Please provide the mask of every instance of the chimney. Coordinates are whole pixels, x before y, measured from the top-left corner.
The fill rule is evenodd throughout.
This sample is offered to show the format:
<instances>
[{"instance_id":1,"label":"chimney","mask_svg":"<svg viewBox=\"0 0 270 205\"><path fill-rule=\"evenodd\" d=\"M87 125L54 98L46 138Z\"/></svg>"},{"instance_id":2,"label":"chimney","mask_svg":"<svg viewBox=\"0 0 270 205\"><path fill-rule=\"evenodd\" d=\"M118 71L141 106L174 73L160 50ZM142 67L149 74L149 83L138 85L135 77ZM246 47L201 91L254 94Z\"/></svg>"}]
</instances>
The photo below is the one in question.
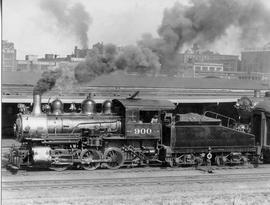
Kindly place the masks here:
<instances>
[{"instance_id":1,"label":"chimney","mask_svg":"<svg viewBox=\"0 0 270 205\"><path fill-rule=\"evenodd\" d=\"M76 45L74 49L74 54L75 58L78 58L78 47Z\"/></svg>"},{"instance_id":2,"label":"chimney","mask_svg":"<svg viewBox=\"0 0 270 205\"><path fill-rule=\"evenodd\" d=\"M33 104L34 104L32 112L33 115L40 115L42 113L41 110L41 95L37 94L34 94L33 97Z\"/></svg>"}]
</instances>

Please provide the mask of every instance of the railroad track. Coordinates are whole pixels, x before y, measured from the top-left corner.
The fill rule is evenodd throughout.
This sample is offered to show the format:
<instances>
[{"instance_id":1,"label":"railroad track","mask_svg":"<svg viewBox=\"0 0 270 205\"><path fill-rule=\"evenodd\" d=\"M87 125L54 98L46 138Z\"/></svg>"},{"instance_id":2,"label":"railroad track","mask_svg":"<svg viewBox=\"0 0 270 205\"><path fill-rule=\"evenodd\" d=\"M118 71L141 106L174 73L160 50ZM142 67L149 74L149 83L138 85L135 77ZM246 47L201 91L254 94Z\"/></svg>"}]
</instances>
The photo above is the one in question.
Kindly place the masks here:
<instances>
[{"instance_id":1,"label":"railroad track","mask_svg":"<svg viewBox=\"0 0 270 205\"><path fill-rule=\"evenodd\" d=\"M250 173L241 173L235 174L225 173L227 174L212 175L178 176L166 176L144 177L128 177L104 178L88 179L84 178L76 179L65 179L37 180L13 181L2 181L2 189L7 191L10 190L17 190L34 189L32 190L41 189L69 188L71 189L81 187L109 187L134 186L161 185L180 184L182 183L187 184L197 183L201 184L206 183L212 183L235 182L241 182L264 181L269 181L270 177L270 173L262 173L258 174Z\"/></svg>"},{"instance_id":2,"label":"railroad track","mask_svg":"<svg viewBox=\"0 0 270 205\"><path fill-rule=\"evenodd\" d=\"M207 172L207 166L203 166L197 167L193 166L185 167L160 167L149 166L145 167L123 167L119 169L115 170L111 170L106 168L96 169L98 170L91 171L91 173L123 173L123 174L128 172L137 173L158 172L161 170L166 170L166 172L183 171L194 170L203 171ZM71 168L62 172L56 172L45 168L41 169L35 168L31 169L31 168L28 170L19 170L16 174L17 176L24 175L27 173L30 175L33 173L38 173L38 175L43 175L47 173L48 172L53 173L53 175L71 175L75 172L77 176L78 175L84 175L90 171L84 170L80 170L73 168ZM211 166L212 171L219 170L236 170L241 169L257 169L252 164L249 164L245 165L223 166L214 166L216 165ZM260 164L258 169L263 168L269 168L270 170L270 164ZM9 175L6 173L12 173L6 169L2 169L2 174L7 175Z\"/></svg>"}]
</instances>

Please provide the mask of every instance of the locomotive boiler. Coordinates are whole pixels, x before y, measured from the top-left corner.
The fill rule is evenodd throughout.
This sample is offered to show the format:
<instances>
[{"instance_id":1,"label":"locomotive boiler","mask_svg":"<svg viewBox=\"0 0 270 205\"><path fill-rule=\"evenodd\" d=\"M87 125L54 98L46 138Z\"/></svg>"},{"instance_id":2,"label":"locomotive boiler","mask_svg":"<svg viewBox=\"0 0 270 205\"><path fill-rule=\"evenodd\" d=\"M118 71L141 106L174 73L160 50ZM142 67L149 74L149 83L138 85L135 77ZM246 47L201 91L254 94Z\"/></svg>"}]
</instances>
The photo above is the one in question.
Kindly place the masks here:
<instances>
[{"instance_id":1,"label":"locomotive boiler","mask_svg":"<svg viewBox=\"0 0 270 205\"><path fill-rule=\"evenodd\" d=\"M98 114L96 112L95 106L95 102L89 98L84 100L82 103L82 111L79 113L63 113L63 106L62 102L58 99L54 100L51 104L51 112L47 113L41 112L41 99L40 95L34 95L34 105L32 113L28 114L20 113L18 116L14 126L15 133L18 141L22 142L27 140L30 141L41 141L46 144L53 143L57 143L57 139L60 140L70 142L75 139L79 140L81 136L83 131L92 131L87 133L88 136L94 136L96 132L100 133L102 131L108 133L116 133L120 131L121 127L121 122L119 117L111 115L111 102L106 100L103 104L103 112Z\"/></svg>"},{"instance_id":2,"label":"locomotive boiler","mask_svg":"<svg viewBox=\"0 0 270 205\"><path fill-rule=\"evenodd\" d=\"M71 166L81 167L88 170L97 169L101 164L113 169L118 168L124 163L133 165L140 164L151 161L158 161L158 143L161 137L161 123L152 124L148 118L145 122L139 121L139 112L138 105L143 110L152 114L160 112L163 109L174 109L174 105L168 102L164 102L160 101L160 104L156 104L156 101L148 100L116 100L111 101L107 100L102 104L102 112L97 114L95 100L88 98L81 103L81 112L74 111L67 113L63 112L63 103L58 99L54 100L46 112L41 112L41 97L38 95L34 95L33 102L34 105L31 113L23 112L18 114L14 127L15 134L18 140L22 145L18 148L12 148L10 154L10 163L18 167L40 166L44 165L54 170L60 171L66 169Z\"/></svg>"}]
</instances>

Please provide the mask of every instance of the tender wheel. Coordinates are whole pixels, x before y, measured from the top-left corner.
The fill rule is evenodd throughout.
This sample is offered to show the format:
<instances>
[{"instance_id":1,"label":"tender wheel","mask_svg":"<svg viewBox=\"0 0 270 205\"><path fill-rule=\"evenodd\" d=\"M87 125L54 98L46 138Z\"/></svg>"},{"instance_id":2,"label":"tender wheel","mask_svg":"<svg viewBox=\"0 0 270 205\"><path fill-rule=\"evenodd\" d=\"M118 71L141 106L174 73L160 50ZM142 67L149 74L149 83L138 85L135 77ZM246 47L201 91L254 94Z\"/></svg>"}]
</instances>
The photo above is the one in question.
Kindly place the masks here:
<instances>
[{"instance_id":1,"label":"tender wheel","mask_svg":"<svg viewBox=\"0 0 270 205\"><path fill-rule=\"evenodd\" d=\"M248 163L248 158L245 156L241 156L240 160L240 164L243 165L249 164Z\"/></svg>"},{"instance_id":2,"label":"tender wheel","mask_svg":"<svg viewBox=\"0 0 270 205\"><path fill-rule=\"evenodd\" d=\"M88 170L93 170L97 169L100 165L100 162L92 162L95 160L100 160L101 158L101 153L99 151L90 149L91 150L83 150L81 154L81 162L83 169Z\"/></svg>"},{"instance_id":3,"label":"tender wheel","mask_svg":"<svg viewBox=\"0 0 270 205\"><path fill-rule=\"evenodd\" d=\"M252 162L255 169L256 168L259 166L259 156L253 156Z\"/></svg>"},{"instance_id":4,"label":"tender wheel","mask_svg":"<svg viewBox=\"0 0 270 205\"><path fill-rule=\"evenodd\" d=\"M195 157L195 165L197 166L201 166L203 163L203 158L201 157Z\"/></svg>"},{"instance_id":5,"label":"tender wheel","mask_svg":"<svg viewBox=\"0 0 270 205\"><path fill-rule=\"evenodd\" d=\"M218 166L223 166L224 164L224 160L222 156L216 156L215 158L215 162L217 165Z\"/></svg>"},{"instance_id":6,"label":"tender wheel","mask_svg":"<svg viewBox=\"0 0 270 205\"><path fill-rule=\"evenodd\" d=\"M110 161L106 163L106 166L110 169L117 169L121 167L123 165L124 161L124 156L120 149L119 148L115 148L114 147L106 149L104 155L106 160L108 160Z\"/></svg>"},{"instance_id":7,"label":"tender wheel","mask_svg":"<svg viewBox=\"0 0 270 205\"><path fill-rule=\"evenodd\" d=\"M170 157L171 158L166 158L165 160L168 166L173 167L174 166L174 162L172 158Z\"/></svg>"}]
</instances>

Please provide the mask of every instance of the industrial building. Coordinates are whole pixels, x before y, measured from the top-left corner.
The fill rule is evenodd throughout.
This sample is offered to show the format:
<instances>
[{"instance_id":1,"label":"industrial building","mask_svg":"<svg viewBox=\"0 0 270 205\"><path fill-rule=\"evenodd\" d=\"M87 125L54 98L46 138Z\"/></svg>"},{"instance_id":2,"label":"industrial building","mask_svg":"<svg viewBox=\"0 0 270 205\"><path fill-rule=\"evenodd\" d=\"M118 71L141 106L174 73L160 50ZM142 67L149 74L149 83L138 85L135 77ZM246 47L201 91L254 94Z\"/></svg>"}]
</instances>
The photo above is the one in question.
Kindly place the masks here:
<instances>
[{"instance_id":1,"label":"industrial building","mask_svg":"<svg viewBox=\"0 0 270 205\"><path fill-rule=\"evenodd\" d=\"M36 55L27 55L25 56L25 60L17 60L17 67L16 71L27 72L40 72L48 70L48 69L56 66L56 62L54 59L50 59L50 57L52 54L51 55L47 54L45 54L45 61L38 59L38 56Z\"/></svg>"},{"instance_id":2,"label":"industrial building","mask_svg":"<svg viewBox=\"0 0 270 205\"><path fill-rule=\"evenodd\" d=\"M241 53L241 61L242 59L241 67L241 71L244 72L249 72L247 73L253 72L266 73L270 73L270 43L268 43L268 44L261 48L248 48L244 49Z\"/></svg>"},{"instance_id":3,"label":"industrial building","mask_svg":"<svg viewBox=\"0 0 270 205\"><path fill-rule=\"evenodd\" d=\"M14 43L6 41L7 40L2 40L2 70L5 71L16 71L17 67L16 56L16 49L14 47Z\"/></svg>"},{"instance_id":4,"label":"industrial building","mask_svg":"<svg viewBox=\"0 0 270 205\"><path fill-rule=\"evenodd\" d=\"M181 64L185 65L183 66L189 65L193 68L194 65L203 63L205 65L204 67L217 67L212 65L213 64L219 64L218 69L216 70L221 71L219 70L230 72L237 72L240 65L240 63L239 56L235 55L223 55L209 51L200 51L198 46L195 43L192 48L183 53L180 54ZM212 70L215 71L215 69Z\"/></svg>"}]
</instances>

